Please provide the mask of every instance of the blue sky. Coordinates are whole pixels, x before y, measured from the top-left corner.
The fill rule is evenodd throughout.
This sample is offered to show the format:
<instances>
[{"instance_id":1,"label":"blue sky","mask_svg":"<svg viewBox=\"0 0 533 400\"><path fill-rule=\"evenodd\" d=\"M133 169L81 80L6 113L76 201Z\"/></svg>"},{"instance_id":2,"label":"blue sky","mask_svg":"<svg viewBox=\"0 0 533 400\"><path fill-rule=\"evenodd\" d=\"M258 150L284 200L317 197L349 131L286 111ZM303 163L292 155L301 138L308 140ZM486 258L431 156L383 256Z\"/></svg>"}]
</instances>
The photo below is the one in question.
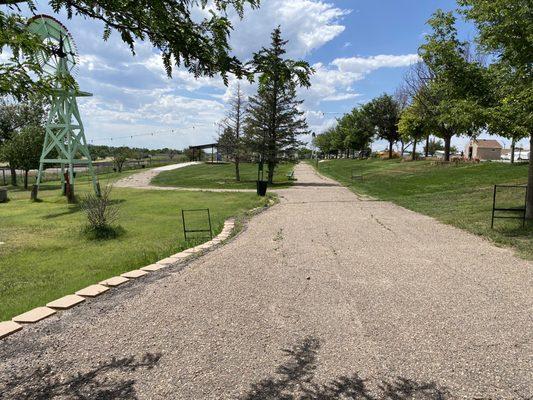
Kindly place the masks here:
<instances>
[{"instance_id":1,"label":"blue sky","mask_svg":"<svg viewBox=\"0 0 533 400\"><path fill-rule=\"evenodd\" d=\"M304 106L311 129L318 133L335 123L335 118L359 104L363 103L384 92L393 93L400 83L410 64L416 61L417 50L428 30L425 22L438 7L449 11L455 8L455 0L262 0L261 9L246 12L244 20L234 19L234 30L231 41L234 53L244 61L261 46L269 44L271 29L280 24L285 38L289 40L288 56L308 60L316 69L311 90L302 90L298 93L305 101ZM211 142L216 136L216 124L224 115L228 99L235 87L237 80L231 79L228 87L224 86L220 78L195 78L183 70L176 69L172 79L166 78L159 56L148 43L139 43L134 57L115 32L107 43L101 40L103 27L100 23L74 16L71 21L59 14L59 19L67 26L76 41L80 57L78 79L81 89L95 93L92 98L79 100L88 140L94 144L125 145L154 148L161 147L183 148L189 145ZM460 22L461 34L466 38L474 38L473 26ZM50 13L45 2L37 1L38 12ZM245 85L245 92L252 95L256 87ZM457 139L456 145L462 146L466 139ZM374 147L379 148L385 146L378 141Z\"/></svg>"}]
</instances>

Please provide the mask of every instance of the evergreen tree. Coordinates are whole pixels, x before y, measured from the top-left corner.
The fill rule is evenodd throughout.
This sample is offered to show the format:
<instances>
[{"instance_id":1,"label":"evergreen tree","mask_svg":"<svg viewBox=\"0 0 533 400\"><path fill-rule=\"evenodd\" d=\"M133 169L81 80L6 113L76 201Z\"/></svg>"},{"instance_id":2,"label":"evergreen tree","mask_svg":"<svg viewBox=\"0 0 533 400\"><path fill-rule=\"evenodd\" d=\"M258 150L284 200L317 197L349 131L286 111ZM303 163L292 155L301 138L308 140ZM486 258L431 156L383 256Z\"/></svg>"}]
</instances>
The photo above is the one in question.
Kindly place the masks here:
<instances>
[{"instance_id":1,"label":"evergreen tree","mask_svg":"<svg viewBox=\"0 0 533 400\"><path fill-rule=\"evenodd\" d=\"M307 123L304 117L304 112L298 109L303 101L297 99L295 86L291 85L283 90L278 90L275 97L272 83L262 86L255 97L250 98L246 121L246 132L248 145L252 151L260 155L262 160L266 162L268 167L268 182L273 183L274 171L281 157L293 158L298 148L303 143L297 139L299 135L310 134Z\"/></svg>"},{"instance_id":2,"label":"evergreen tree","mask_svg":"<svg viewBox=\"0 0 533 400\"><path fill-rule=\"evenodd\" d=\"M235 177L236 181L240 181L240 173L239 166L243 151L243 139L242 134L246 109L246 101L239 82L234 97L229 101L230 109L226 118L222 124L224 128L218 139L218 143L220 150L234 161L235 165Z\"/></svg>"},{"instance_id":3,"label":"evergreen tree","mask_svg":"<svg viewBox=\"0 0 533 400\"><path fill-rule=\"evenodd\" d=\"M261 156L261 162L266 161L268 166L268 183L273 183L274 170L282 155L293 156L299 144L298 135L309 133L303 112L298 109L302 102L296 97L296 86L310 87L309 76L314 72L306 61L296 61L282 58L285 53L285 46L287 42L282 39L280 27L273 30L271 47L263 49L255 55L251 64L260 75L257 95L249 100L246 122L246 133L248 142L251 148Z\"/></svg>"}]
</instances>

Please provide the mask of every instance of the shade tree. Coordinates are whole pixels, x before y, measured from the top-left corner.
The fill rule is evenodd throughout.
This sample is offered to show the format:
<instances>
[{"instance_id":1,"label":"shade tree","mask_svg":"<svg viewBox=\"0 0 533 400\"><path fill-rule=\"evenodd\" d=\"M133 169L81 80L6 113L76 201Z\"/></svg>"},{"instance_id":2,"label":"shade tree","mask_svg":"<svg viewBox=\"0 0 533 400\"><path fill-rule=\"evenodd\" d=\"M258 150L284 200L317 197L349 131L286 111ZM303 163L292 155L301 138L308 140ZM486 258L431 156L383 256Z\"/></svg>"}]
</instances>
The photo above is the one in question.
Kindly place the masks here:
<instances>
[{"instance_id":1,"label":"shade tree","mask_svg":"<svg viewBox=\"0 0 533 400\"><path fill-rule=\"evenodd\" d=\"M10 141L14 139L23 129L30 127L41 126L44 122L45 115L46 111L43 102L40 98L32 98L22 103L6 97L0 99L0 154L3 147L8 145ZM3 152L4 156L0 156L0 160L5 161L9 164L11 180L13 186L17 186L16 168L20 167L16 164L14 157L7 157L6 154L10 154L14 149L13 145L8 149Z\"/></svg>"},{"instance_id":2,"label":"shade tree","mask_svg":"<svg viewBox=\"0 0 533 400\"><path fill-rule=\"evenodd\" d=\"M342 133L344 137L344 146L347 150L352 152L365 150L369 148L372 142L375 132L374 127L368 115L363 107L356 107L351 112L344 115L338 122L336 130Z\"/></svg>"},{"instance_id":3,"label":"shade tree","mask_svg":"<svg viewBox=\"0 0 533 400\"><path fill-rule=\"evenodd\" d=\"M375 128L370 119L366 108L362 107L355 107L351 112L347 113L338 119L336 125L327 129L322 133L318 135L314 138L313 143L323 154L328 155L334 153L338 155L344 154L349 157L350 151L353 155L356 151L363 151L369 148L373 140L375 133Z\"/></svg>"},{"instance_id":4,"label":"shade tree","mask_svg":"<svg viewBox=\"0 0 533 400\"><path fill-rule=\"evenodd\" d=\"M13 169L20 169L24 171L24 188L28 190L28 178L30 170L38 168L43 145L44 143L45 131L42 126L26 126L18 132L14 134L12 138L0 147L0 159L6 160Z\"/></svg>"},{"instance_id":5,"label":"shade tree","mask_svg":"<svg viewBox=\"0 0 533 400\"><path fill-rule=\"evenodd\" d=\"M506 123L510 121L509 132L521 132L529 137L530 143L530 150L533 150L533 64L531 58L533 51L533 3L529 0L458 0L462 12L467 18L475 23L478 32L477 41L481 47L495 58L495 63L509 84L504 86L511 90L507 95L499 96L499 105L490 109L492 124L498 132ZM526 216L529 220L533 220L533 157L530 156L528 176L528 184Z\"/></svg>"},{"instance_id":6,"label":"shade tree","mask_svg":"<svg viewBox=\"0 0 533 400\"><path fill-rule=\"evenodd\" d=\"M113 164L116 171L120 173L123 171L123 168L127 160L131 158L135 158L136 154L134 150L130 148L125 146L121 146L113 149L112 158Z\"/></svg>"},{"instance_id":7,"label":"shade tree","mask_svg":"<svg viewBox=\"0 0 533 400\"><path fill-rule=\"evenodd\" d=\"M490 89L488 90L482 63L475 56L475 51L468 42L460 40L456 26L456 18L453 13L437 10L427 22L433 31L425 36L425 42L419 49L419 54L425 66L418 71L426 75L422 78L423 86L419 88L418 99L421 106L425 108L425 112L428 124L434 127L434 133L445 141L445 160L449 161L450 157L451 143L453 136L458 135L476 136L486 125L484 108L489 102Z\"/></svg>"},{"instance_id":8,"label":"shade tree","mask_svg":"<svg viewBox=\"0 0 533 400\"><path fill-rule=\"evenodd\" d=\"M416 149L417 151L417 144L427 137L427 127L425 124L423 109L416 101L414 103L405 108L402 113L398 125L398 130L402 140L406 142L408 141L412 143L412 154L411 158L414 162L417 156Z\"/></svg>"},{"instance_id":9,"label":"shade tree","mask_svg":"<svg viewBox=\"0 0 533 400\"><path fill-rule=\"evenodd\" d=\"M378 138L386 140L389 144L388 152L389 158L392 158L394 144L400 140L400 136L398 130L398 124L400 116L400 108L398 103L390 94L383 94L363 106L363 113L367 116L369 123L373 127Z\"/></svg>"},{"instance_id":10,"label":"shade tree","mask_svg":"<svg viewBox=\"0 0 533 400\"><path fill-rule=\"evenodd\" d=\"M332 145L331 139L333 135L334 127L331 127L322 133L317 135L313 139L313 144L321 153L325 155L329 155L334 149Z\"/></svg>"},{"instance_id":11,"label":"shade tree","mask_svg":"<svg viewBox=\"0 0 533 400\"><path fill-rule=\"evenodd\" d=\"M511 163L514 163L516 142L529 137L531 133L531 111L533 107L527 104L533 97L533 87L526 88L521 86L525 83L522 80L516 81L511 67L506 62L500 62L490 65L487 69L487 77L490 81L490 86L492 93L492 103L487 107L485 115L487 122L488 131L511 140Z\"/></svg>"}]
</instances>

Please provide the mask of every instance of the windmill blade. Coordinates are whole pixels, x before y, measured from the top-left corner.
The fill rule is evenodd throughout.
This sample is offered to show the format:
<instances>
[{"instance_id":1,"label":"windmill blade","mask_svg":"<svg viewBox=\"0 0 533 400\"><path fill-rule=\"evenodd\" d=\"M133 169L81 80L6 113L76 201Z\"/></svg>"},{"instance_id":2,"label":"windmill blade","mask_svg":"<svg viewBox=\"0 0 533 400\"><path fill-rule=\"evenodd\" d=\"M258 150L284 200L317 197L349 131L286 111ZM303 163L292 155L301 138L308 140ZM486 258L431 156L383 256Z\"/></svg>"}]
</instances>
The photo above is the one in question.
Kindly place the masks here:
<instances>
[{"instance_id":1,"label":"windmill blade","mask_svg":"<svg viewBox=\"0 0 533 400\"><path fill-rule=\"evenodd\" d=\"M28 20L28 29L41 37L45 46L49 48L52 54L48 57L41 54L36 57L41 66L46 67L45 73L53 76L59 74L60 60L64 60L65 72L70 74L76 71L75 68L79 61L76 45L71 35L63 24L53 17L46 15L36 15Z\"/></svg>"}]
</instances>

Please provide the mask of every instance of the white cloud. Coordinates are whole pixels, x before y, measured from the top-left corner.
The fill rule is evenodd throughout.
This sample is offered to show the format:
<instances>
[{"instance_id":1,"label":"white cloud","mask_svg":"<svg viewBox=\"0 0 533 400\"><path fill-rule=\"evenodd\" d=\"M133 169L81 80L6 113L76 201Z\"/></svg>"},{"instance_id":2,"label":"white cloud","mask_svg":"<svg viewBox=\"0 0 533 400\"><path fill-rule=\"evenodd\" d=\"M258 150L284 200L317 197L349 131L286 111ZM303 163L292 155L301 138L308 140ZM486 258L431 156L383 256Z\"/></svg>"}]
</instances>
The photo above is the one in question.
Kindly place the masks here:
<instances>
[{"instance_id":1,"label":"white cloud","mask_svg":"<svg viewBox=\"0 0 533 400\"><path fill-rule=\"evenodd\" d=\"M289 57L302 57L335 38L345 30L345 26L341 24L341 19L351 11L338 8L330 3L314 0L264 0L258 10L248 11L242 21L237 18L233 19L235 29L232 35L231 44L237 56L247 59L253 52L259 50L261 46L268 46L270 39L270 34L275 27L281 26L283 38L289 41L287 49Z\"/></svg>"},{"instance_id":2,"label":"white cloud","mask_svg":"<svg viewBox=\"0 0 533 400\"><path fill-rule=\"evenodd\" d=\"M320 132L336 124L336 119L330 115L316 110L306 111L305 116L309 124L313 128L312 130L316 132Z\"/></svg>"},{"instance_id":3,"label":"white cloud","mask_svg":"<svg viewBox=\"0 0 533 400\"><path fill-rule=\"evenodd\" d=\"M300 90L300 95L304 97L308 105L317 106L322 102L341 101L354 99L361 95L354 90L355 83L363 79L370 73L378 69L383 68L405 67L418 61L418 56L415 54L408 54L404 55L381 55L366 57L337 58L329 64L318 63L313 66L316 72L311 81L313 86L308 90Z\"/></svg>"},{"instance_id":4,"label":"white cloud","mask_svg":"<svg viewBox=\"0 0 533 400\"><path fill-rule=\"evenodd\" d=\"M98 96L80 101L80 108L86 123L86 133L89 141L100 144L149 146L147 147L161 147L163 143L178 148L193 144L212 141L215 133L214 122L220 120L224 114L224 105L220 101L185 97L171 92L165 89L152 91L150 90L124 89L122 95L126 97L142 98L142 103L131 106L126 106L119 100L111 101L108 97L104 98ZM132 140L126 139L112 141L108 138L148 133L156 131L163 131L172 135L155 136L136 138Z\"/></svg>"},{"instance_id":5,"label":"white cloud","mask_svg":"<svg viewBox=\"0 0 533 400\"><path fill-rule=\"evenodd\" d=\"M312 86L308 89L302 89L298 92L306 101L309 106L315 106L324 101L334 101L352 99L358 96L354 91L352 85L358 80L362 79L362 74L341 71L331 65L327 66L321 63L313 64L315 72L311 79Z\"/></svg>"},{"instance_id":6,"label":"white cloud","mask_svg":"<svg viewBox=\"0 0 533 400\"><path fill-rule=\"evenodd\" d=\"M10 48L5 47L5 48L2 49L2 52L0 52L0 63L9 63L12 56L12 53Z\"/></svg>"},{"instance_id":7,"label":"white cloud","mask_svg":"<svg viewBox=\"0 0 533 400\"><path fill-rule=\"evenodd\" d=\"M367 74L379 68L392 67L404 67L415 63L420 60L418 54L407 54L405 55L380 55L368 57L362 57L340 58L334 60L331 64L337 67L340 71L361 74Z\"/></svg>"},{"instance_id":8,"label":"white cloud","mask_svg":"<svg viewBox=\"0 0 533 400\"><path fill-rule=\"evenodd\" d=\"M78 65L80 69L86 69L87 71L104 70L111 70L115 71L119 70L115 67L108 65L103 58L97 55L93 54L82 54L78 56Z\"/></svg>"},{"instance_id":9,"label":"white cloud","mask_svg":"<svg viewBox=\"0 0 533 400\"><path fill-rule=\"evenodd\" d=\"M157 97L152 103L148 103L141 107L137 112L142 119L149 119L156 115L158 116L158 121L164 125L175 126L196 125L205 124L206 121L216 121L222 118L224 113L224 105L217 101L213 100L195 99L172 94L165 94Z\"/></svg>"},{"instance_id":10,"label":"white cloud","mask_svg":"<svg viewBox=\"0 0 533 400\"><path fill-rule=\"evenodd\" d=\"M176 147L211 141L216 134L214 124L223 117L227 102L234 92L238 81L230 76L227 88L220 77L195 77L183 68L174 69L172 79L167 78L160 55L156 53L149 42L136 43L136 55L132 56L115 31L106 43L101 42L102 23L76 18L66 22L80 48L80 71L78 78L82 89L94 92L94 98L79 100L89 139L94 139L143 133L158 130L181 130L180 136L137 139L123 143L155 147L171 144ZM230 16L235 28L230 39L235 55L245 62L256 51L270 43L270 34L275 27L281 26L283 38L288 40L287 58L304 58L341 35L346 30L342 19L352 11L339 8L330 0L262 0L260 9L254 10L247 9L243 21L234 14ZM356 89L357 83L374 70L408 65L416 61L416 54L342 58L315 63L316 74L312 78L312 88L299 90L299 96L306 101L303 106L311 129L318 133L335 123L333 116L319 112L322 103L340 103L345 109L360 96ZM254 95L258 86L244 81L241 86L246 95ZM348 51L351 44L344 39L338 43Z\"/></svg>"}]
</instances>

